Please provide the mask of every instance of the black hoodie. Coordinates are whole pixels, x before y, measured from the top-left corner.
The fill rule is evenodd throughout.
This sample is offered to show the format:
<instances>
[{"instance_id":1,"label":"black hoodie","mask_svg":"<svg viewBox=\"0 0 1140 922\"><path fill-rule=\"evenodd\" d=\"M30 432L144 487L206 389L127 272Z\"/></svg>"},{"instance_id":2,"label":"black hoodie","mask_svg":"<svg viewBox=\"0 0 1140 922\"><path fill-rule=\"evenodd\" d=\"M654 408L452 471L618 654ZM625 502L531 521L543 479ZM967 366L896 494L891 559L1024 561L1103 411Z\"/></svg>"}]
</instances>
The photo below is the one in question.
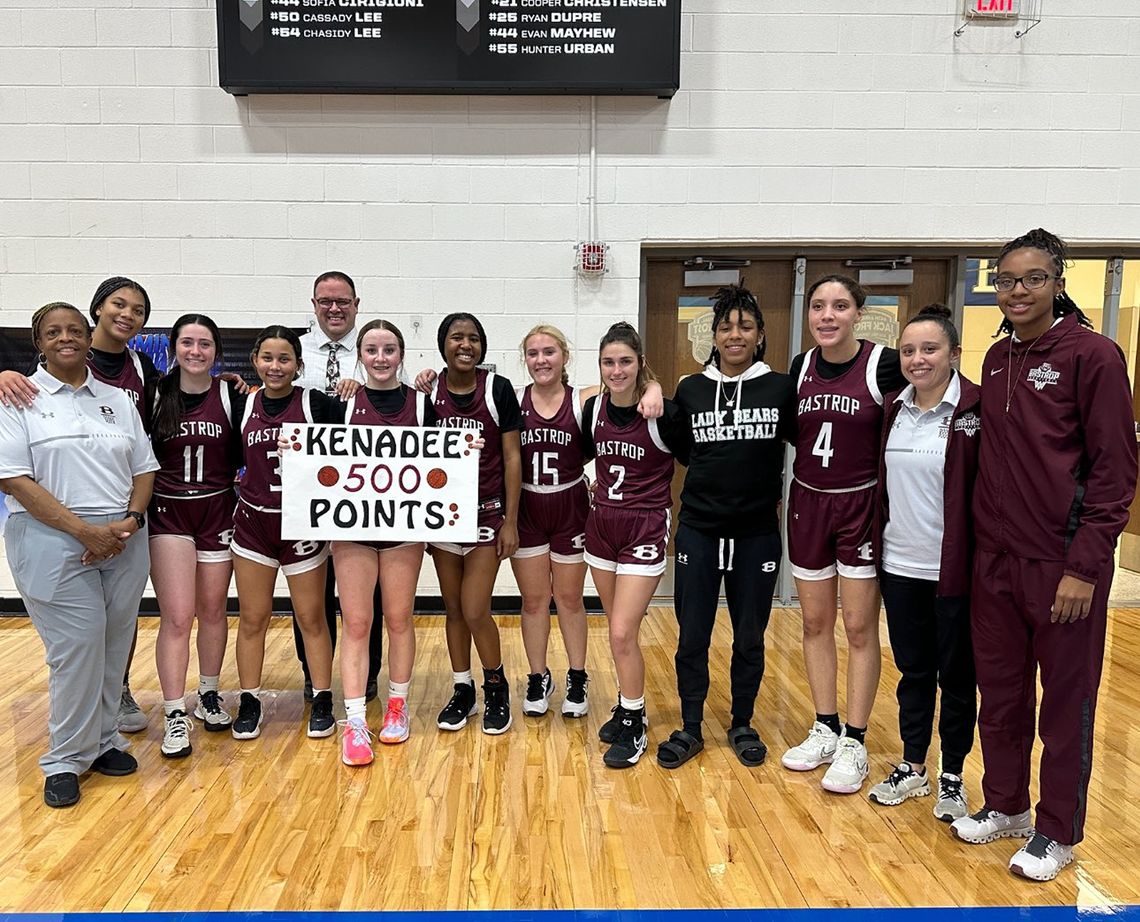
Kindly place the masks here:
<instances>
[{"instance_id":1,"label":"black hoodie","mask_svg":"<svg viewBox=\"0 0 1140 922\"><path fill-rule=\"evenodd\" d=\"M768 365L758 361L737 377L726 376L713 366L680 381L674 400L688 419L692 440L691 457L681 496L680 521L693 529L719 537L740 538L778 531L777 507L781 499L785 440L794 438L796 406L796 384L790 376L772 371Z\"/></svg>"}]
</instances>

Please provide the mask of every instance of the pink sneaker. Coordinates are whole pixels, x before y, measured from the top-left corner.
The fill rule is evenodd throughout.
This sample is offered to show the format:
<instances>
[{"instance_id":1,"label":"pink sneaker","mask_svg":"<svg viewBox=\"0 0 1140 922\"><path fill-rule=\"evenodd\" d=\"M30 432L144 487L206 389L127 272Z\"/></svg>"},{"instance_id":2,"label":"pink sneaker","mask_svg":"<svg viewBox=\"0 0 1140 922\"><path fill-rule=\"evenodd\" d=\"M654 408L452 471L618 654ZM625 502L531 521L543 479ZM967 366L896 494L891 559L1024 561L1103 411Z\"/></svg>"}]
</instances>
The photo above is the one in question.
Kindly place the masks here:
<instances>
[{"instance_id":1,"label":"pink sneaker","mask_svg":"<svg viewBox=\"0 0 1140 922\"><path fill-rule=\"evenodd\" d=\"M382 728L379 734L380 742L386 744L398 744L408 739L410 731L410 720L407 712L405 699L399 698L389 698Z\"/></svg>"},{"instance_id":2,"label":"pink sneaker","mask_svg":"<svg viewBox=\"0 0 1140 922\"><path fill-rule=\"evenodd\" d=\"M371 744L371 735L365 721L359 718L338 722L342 728L342 760L346 765L355 766L367 765L373 762L374 756Z\"/></svg>"}]
</instances>

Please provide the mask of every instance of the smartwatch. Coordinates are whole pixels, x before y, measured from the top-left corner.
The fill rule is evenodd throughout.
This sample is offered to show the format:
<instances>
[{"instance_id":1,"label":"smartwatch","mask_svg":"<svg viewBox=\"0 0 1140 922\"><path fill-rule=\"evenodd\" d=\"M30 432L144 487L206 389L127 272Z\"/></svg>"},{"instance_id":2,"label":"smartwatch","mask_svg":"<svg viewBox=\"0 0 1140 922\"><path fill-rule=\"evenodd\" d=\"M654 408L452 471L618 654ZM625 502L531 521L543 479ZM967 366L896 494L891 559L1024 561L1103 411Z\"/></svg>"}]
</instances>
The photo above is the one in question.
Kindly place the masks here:
<instances>
[{"instance_id":1,"label":"smartwatch","mask_svg":"<svg viewBox=\"0 0 1140 922\"><path fill-rule=\"evenodd\" d=\"M140 531L146 526L146 519L144 514L136 511L129 511L125 514L130 518L134 519Z\"/></svg>"}]
</instances>

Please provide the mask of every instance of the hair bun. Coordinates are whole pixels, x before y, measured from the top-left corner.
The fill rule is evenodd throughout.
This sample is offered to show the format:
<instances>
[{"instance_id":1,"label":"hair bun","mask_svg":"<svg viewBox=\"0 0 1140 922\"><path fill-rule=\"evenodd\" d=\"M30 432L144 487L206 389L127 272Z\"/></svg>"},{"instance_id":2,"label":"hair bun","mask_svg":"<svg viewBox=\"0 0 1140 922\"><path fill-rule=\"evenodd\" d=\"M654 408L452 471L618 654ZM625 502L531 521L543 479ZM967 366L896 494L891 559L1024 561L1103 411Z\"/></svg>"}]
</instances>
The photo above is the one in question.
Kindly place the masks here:
<instances>
[{"instance_id":1,"label":"hair bun","mask_svg":"<svg viewBox=\"0 0 1140 922\"><path fill-rule=\"evenodd\" d=\"M949 307L941 303L932 303L925 306L919 311L918 316L923 317L935 317L948 319L952 319L952 312Z\"/></svg>"},{"instance_id":2,"label":"hair bun","mask_svg":"<svg viewBox=\"0 0 1140 922\"><path fill-rule=\"evenodd\" d=\"M609 329L610 332L624 330L637 332L634 326L626 321L618 321L611 325Z\"/></svg>"}]
</instances>

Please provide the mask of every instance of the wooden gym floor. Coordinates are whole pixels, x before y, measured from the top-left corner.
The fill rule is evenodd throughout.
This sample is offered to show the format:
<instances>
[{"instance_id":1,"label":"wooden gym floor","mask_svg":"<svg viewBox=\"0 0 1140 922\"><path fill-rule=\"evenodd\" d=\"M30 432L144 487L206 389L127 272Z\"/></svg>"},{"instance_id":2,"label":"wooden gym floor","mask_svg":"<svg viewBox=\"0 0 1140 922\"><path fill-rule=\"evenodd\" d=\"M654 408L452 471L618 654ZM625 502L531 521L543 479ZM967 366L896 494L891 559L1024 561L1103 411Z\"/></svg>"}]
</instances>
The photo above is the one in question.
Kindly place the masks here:
<instances>
[{"instance_id":1,"label":"wooden gym floor","mask_svg":"<svg viewBox=\"0 0 1140 922\"><path fill-rule=\"evenodd\" d=\"M726 747L728 630L723 616L715 635L705 752L675 772L658 768L652 753L678 719L672 660L676 631L671 608L653 608L642 630L647 665L650 750L638 766L620 773L604 768L596 733L616 695L603 618L590 619L591 712L585 721L566 721L556 711L543 719L523 718L519 709L525 667L517 619L501 619L516 722L501 738L484 736L475 721L459 733L440 733L433 718L451 690L441 617L419 618L417 673L412 686L413 735L403 746L379 747L372 767L349 769L339 761L338 738L309 741L288 620L273 619L266 663L266 720L260 740L242 743L195 727L193 756L176 762L161 758L161 702L152 659L158 619L143 618L131 684L151 718L148 730L133 737L141 772L131 778L84 777L79 807L54 811L42 805L38 759L46 734L47 694L43 647L26 618L0 619L0 804L0 913L248 911L447 910L605 910L899 907L1122 907L1116 914L1134 918L1140 898L1140 850L1130 801L1140 786L1140 610L1113 610L1098 718L1086 837L1074 867L1050 884L1031 884L1010 876L1005 865L1017 843L963 846L932 816L929 796L890 809L821 791L818 772L797 775L779 767L779 753L801 738L811 718L795 610L774 611L756 724L770 748L769 762L756 770L741 766ZM898 756L893 665L885 648L883 679L869 738L873 784ZM980 805L978 750L966 765L971 804ZM232 710L237 677L230 649L222 683ZM555 628L550 663L560 686L566 664ZM374 725L382 715L378 701L368 708Z\"/></svg>"}]
</instances>

